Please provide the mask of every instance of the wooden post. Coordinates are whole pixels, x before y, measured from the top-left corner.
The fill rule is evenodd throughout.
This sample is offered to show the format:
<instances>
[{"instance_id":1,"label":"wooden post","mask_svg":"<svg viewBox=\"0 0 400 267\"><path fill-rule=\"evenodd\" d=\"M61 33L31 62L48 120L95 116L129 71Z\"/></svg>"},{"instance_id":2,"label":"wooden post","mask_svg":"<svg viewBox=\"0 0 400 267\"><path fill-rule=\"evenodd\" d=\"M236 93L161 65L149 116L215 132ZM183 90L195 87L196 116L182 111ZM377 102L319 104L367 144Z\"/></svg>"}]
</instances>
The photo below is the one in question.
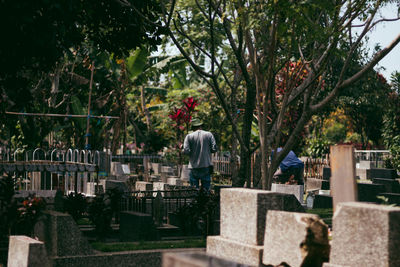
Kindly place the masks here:
<instances>
[{"instance_id":1,"label":"wooden post","mask_svg":"<svg viewBox=\"0 0 400 267\"><path fill-rule=\"evenodd\" d=\"M354 147L351 145L336 145L330 147L331 169L332 173L330 183L331 194L333 198L333 206L334 210L338 203L343 202L357 201L357 185L355 177L355 168Z\"/></svg>"}]
</instances>

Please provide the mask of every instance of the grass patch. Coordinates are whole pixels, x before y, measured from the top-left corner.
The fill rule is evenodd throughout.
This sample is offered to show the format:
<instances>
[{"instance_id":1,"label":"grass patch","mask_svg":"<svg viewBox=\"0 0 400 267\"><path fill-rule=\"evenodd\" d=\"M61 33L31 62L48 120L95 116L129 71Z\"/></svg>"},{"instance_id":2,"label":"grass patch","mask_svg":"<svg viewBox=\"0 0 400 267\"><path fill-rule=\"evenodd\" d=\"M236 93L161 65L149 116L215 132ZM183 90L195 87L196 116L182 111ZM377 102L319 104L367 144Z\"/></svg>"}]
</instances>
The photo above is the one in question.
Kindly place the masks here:
<instances>
[{"instance_id":1,"label":"grass patch","mask_svg":"<svg viewBox=\"0 0 400 267\"><path fill-rule=\"evenodd\" d=\"M141 250L160 249L183 248L201 248L206 247L206 239L187 239L189 240L169 241L152 241L130 242L121 242L111 243L97 242L91 243L92 247L96 250L103 252L115 252L124 251Z\"/></svg>"},{"instance_id":2,"label":"grass patch","mask_svg":"<svg viewBox=\"0 0 400 267\"><path fill-rule=\"evenodd\" d=\"M319 209L306 209L306 212L311 214L315 214L319 216L326 224L331 225L332 225L333 209L331 208L327 209L323 209L321 208Z\"/></svg>"}]
</instances>

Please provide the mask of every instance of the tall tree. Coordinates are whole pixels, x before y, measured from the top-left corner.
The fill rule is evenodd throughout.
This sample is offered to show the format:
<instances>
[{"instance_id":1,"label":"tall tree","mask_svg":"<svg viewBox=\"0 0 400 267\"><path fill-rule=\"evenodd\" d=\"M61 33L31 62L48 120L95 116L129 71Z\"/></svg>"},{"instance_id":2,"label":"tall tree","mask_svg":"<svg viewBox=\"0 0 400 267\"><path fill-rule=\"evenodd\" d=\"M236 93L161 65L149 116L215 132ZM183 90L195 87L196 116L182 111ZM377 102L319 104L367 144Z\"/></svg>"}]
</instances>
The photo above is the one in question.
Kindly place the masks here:
<instances>
[{"instance_id":1,"label":"tall tree","mask_svg":"<svg viewBox=\"0 0 400 267\"><path fill-rule=\"evenodd\" d=\"M177 1L173 0L164 6L164 25L170 38L195 70L212 87L229 119L233 122L220 81L224 80L228 86L232 87L233 69L225 66L229 65L227 53L234 56L234 66L239 66L246 89L246 102L242 137L238 132L234 123L232 125L244 151L250 151L248 140L250 126L253 119L253 108L255 103L258 121L262 162L262 187L268 190L271 186L272 177L279 164L296 142L304 127L313 114L317 114L341 93L369 71L400 42L400 35L395 36L389 45L378 52L356 72L349 70L351 60L367 34L379 23L400 18L379 18L379 10L387 1L350 0L346 1L291 1L215 0ZM285 135L282 131L292 109L299 111L293 127ZM285 72L285 91L277 98L276 85L282 76ZM240 174L248 179L247 157L241 157L242 169ZM282 145L282 151L269 161L270 152ZM291 69L290 63L301 61L300 68ZM335 63L340 63L339 73L330 66ZM244 184L243 179L234 185ZM354 30L355 26L360 29L357 34ZM305 79L298 79L301 75L306 75ZM186 49L189 42L192 49ZM184 42L179 41L178 37L183 38ZM189 7L185 2L191 3Z\"/></svg>"}]
</instances>

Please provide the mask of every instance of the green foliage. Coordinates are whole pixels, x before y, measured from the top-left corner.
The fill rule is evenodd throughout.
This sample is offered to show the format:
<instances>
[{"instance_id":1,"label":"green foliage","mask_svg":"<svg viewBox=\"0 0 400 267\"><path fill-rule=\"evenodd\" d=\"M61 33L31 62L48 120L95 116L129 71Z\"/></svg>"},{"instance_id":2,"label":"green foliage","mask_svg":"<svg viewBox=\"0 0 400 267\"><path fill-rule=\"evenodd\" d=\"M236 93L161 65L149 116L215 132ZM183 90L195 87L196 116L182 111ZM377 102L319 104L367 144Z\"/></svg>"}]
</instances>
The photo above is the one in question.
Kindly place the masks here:
<instances>
[{"instance_id":1,"label":"green foliage","mask_svg":"<svg viewBox=\"0 0 400 267\"><path fill-rule=\"evenodd\" d=\"M400 73L398 72L392 75L392 91L388 98L387 105L388 106L387 111L384 115L383 123L382 136L384 140L385 146L389 149L391 153L389 161L390 165L394 168L400 171L400 98L399 93L400 84L398 83L400 75Z\"/></svg>"},{"instance_id":2,"label":"green foliage","mask_svg":"<svg viewBox=\"0 0 400 267\"><path fill-rule=\"evenodd\" d=\"M393 138L393 143L390 147L389 149L390 151L390 160L392 167L398 171L400 171L400 135L397 136Z\"/></svg>"},{"instance_id":3,"label":"green foliage","mask_svg":"<svg viewBox=\"0 0 400 267\"><path fill-rule=\"evenodd\" d=\"M325 129L323 133L325 136L328 142L335 144L343 142L346 138L347 131L345 125L335 122L330 126Z\"/></svg>"},{"instance_id":4,"label":"green foliage","mask_svg":"<svg viewBox=\"0 0 400 267\"><path fill-rule=\"evenodd\" d=\"M315 158L319 158L329 154L329 151L331 143L326 139L323 137L313 137L309 139L307 139L305 147L305 154L310 157Z\"/></svg>"}]
</instances>

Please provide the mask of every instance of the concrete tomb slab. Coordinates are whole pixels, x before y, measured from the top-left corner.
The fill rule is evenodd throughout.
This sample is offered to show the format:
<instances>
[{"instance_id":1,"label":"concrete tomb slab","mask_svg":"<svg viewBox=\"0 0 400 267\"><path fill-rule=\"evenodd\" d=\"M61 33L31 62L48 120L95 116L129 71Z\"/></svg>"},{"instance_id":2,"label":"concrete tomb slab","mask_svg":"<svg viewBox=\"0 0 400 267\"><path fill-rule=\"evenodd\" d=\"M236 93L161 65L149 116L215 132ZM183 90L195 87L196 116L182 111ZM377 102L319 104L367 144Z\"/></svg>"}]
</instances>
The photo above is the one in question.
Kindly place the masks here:
<instances>
[{"instance_id":1,"label":"concrete tomb slab","mask_svg":"<svg viewBox=\"0 0 400 267\"><path fill-rule=\"evenodd\" d=\"M221 208L220 212L221 216L221 236L236 241L254 245L263 245L266 214L268 210L305 211L296 198L292 195L262 190L239 188L231 188L229 189L222 189L220 197Z\"/></svg>"},{"instance_id":2,"label":"concrete tomb slab","mask_svg":"<svg viewBox=\"0 0 400 267\"><path fill-rule=\"evenodd\" d=\"M72 217L68 214L48 210L43 212L43 218L37 222L34 228L34 234L39 240L44 242L48 256L59 256L82 255L89 255L94 253L90 245L87 240L82 234Z\"/></svg>"},{"instance_id":3,"label":"concrete tomb slab","mask_svg":"<svg viewBox=\"0 0 400 267\"><path fill-rule=\"evenodd\" d=\"M294 195L273 192L269 191L241 188L223 188L220 194L220 236L209 236L207 239L207 253L214 256L234 261L240 264L256 265L261 264L263 246L265 229L266 214L270 210L304 211L304 209Z\"/></svg>"},{"instance_id":4,"label":"concrete tomb slab","mask_svg":"<svg viewBox=\"0 0 400 267\"><path fill-rule=\"evenodd\" d=\"M47 255L45 246L43 242L36 240L26 236L10 236L9 242L8 259L8 267L50 267L51 265Z\"/></svg>"},{"instance_id":5,"label":"concrete tomb slab","mask_svg":"<svg viewBox=\"0 0 400 267\"><path fill-rule=\"evenodd\" d=\"M347 203L339 203L333 218L333 229L330 259L330 264L335 264L343 266L362 267L369 267L382 266L391 267L400 266L400 255L399 251L400 243L400 208L388 206L356 202L349 202Z\"/></svg>"},{"instance_id":6,"label":"concrete tomb slab","mask_svg":"<svg viewBox=\"0 0 400 267\"><path fill-rule=\"evenodd\" d=\"M122 164L119 162L112 162L111 165L111 175L115 176L119 176L124 175L124 172L122 168Z\"/></svg>"},{"instance_id":7,"label":"concrete tomb slab","mask_svg":"<svg viewBox=\"0 0 400 267\"><path fill-rule=\"evenodd\" d=\"M249 244L233 240L219 236L207 236L207 254L217 257L236 262L236 263L241 264L252 266L260 266L262 259L263 250L264 246L260 245Z\"/></svg>"},{"instance_id":8,"label":"concrete tomb slab","mask_svg":"<svg viewBox=\"0 0 400 267\"><path fill-rule=\"evenodd\" d=\"M285 262L292 267L299 267L303 262L307 262L308 266L322 266L322 263L329 260L329 250L328 227L317 215L291 212L270 210L267 214L265 234L263 258L263 264L279 265L281 262Z\"/></svg>"},{"instance_id":9,"label":"concrete tomb slab","mask_svg":"<svg viewBox=\"0 0 400 267\"><path fill-rule=\"evenodd\" d=\"M153 189L153 183L141 181L136 181L135 186L135 190L138 191L152 191Z\"/></svg>"},{"instance_id":10,"label":"concrete tomb slab","mask_svg":"<svg viewBox=\"0 0 400 267\"><path fill-rule=\"evenodd\" d=\"M304 202L304 185L293 185L279 184L273 183L271 189L272 192L276 192L288 194L293 194L301 204L302 203Z\"/></svg>"},{"instance_id":11,"label":"concrete tomb slab","mask_svg":"<svg viewBox=\"0 0 400 267\"><path fill-rule=\"evenodd\" d=\"M116 189L121 192L128 192L129 190L125 182L118 180L103 179L102 181L101 179L101 184L102 184L105 191L113 189Z\"/></svg>"}]
</instances>

